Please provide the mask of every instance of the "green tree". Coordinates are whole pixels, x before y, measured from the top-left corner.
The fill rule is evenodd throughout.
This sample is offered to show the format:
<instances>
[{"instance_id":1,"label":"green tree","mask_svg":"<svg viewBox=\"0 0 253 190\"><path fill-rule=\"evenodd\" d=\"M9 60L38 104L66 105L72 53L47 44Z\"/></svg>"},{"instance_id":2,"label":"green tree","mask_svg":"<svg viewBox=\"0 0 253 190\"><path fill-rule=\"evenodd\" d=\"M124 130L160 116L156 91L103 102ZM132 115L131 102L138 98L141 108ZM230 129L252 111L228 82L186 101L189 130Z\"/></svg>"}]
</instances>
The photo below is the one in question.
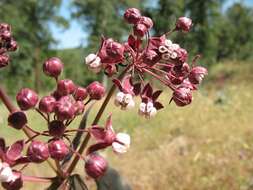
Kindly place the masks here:
<instances>
[{"instance_id":1,"label":"green tree","mask_svg":"<svg viewBox=\"0 0 253 190\"><path fill-rule=\"evenodd\" d=\"M67 27L67 21L57 14L61 4L61 0L44 1L30 0L19 1L13 0L1 0L0 13L1 20L12 25L14 35L20 46L19 52L16 54L13 60L8 69L7 75L10 76L11 74L13 80L9 81L11 85L21 86L23 82L28 83L30 81L34 81L33 85L38 92L40 84L41 68L41 64L45 58L50 52L50 47L55 41L52 36L49 26L50 22L58 23L60 27L61 26ZM25 81L18 78L19 77L25 77ZM19 80L19 85L15 84Z\"/></svg>"},{"instance_id":2,"label":"green tree","mask_svg":"<svg viewBox=\"0 0 253 190\"><path fill-rule=\"evenodd\" d=\"M225 25L221 26L223 31L220 36L220 57L223 58L230 58L244 60L249 58L252 57L253 43L253 12L251 8L245 6L241 3L236 3L230 7L227 11L225 16ZM224 47L225 45L225 50L221 47Z\"/></svg>"}]
</instances>

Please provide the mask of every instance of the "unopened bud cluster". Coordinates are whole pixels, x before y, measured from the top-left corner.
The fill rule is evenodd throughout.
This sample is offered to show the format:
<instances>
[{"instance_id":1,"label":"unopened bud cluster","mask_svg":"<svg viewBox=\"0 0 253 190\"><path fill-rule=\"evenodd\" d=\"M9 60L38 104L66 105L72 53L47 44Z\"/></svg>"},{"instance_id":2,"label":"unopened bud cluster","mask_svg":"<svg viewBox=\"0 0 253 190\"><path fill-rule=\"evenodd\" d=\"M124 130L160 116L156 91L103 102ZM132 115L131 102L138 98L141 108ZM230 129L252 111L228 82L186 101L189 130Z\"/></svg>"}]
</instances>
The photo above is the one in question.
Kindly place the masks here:
<instances>
[{"instance_id":1,"label":"unopened bud cluster","mask_svg":"<svg viewBox=\"0 0 253 190\"><path fill-rule=\"evenodd\" d=\"M12 33L10 25L9 25L5 23L0 23L0 68L7 66L9 64L10 58L8 54L8 52L16 51L18 47L17 43L13 37L12 38Z\"/></svg>"}]
</instances>

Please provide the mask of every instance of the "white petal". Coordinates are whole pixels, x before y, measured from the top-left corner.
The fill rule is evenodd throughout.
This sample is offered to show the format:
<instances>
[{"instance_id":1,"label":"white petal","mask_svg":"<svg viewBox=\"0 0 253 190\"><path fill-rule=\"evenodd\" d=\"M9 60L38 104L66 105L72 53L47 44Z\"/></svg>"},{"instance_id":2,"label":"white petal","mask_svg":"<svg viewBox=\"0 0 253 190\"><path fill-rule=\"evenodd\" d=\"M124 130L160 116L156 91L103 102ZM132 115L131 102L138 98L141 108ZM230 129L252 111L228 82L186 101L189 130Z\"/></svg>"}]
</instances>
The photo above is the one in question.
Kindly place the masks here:
<instances>
[{"instance_id":1,"label":"white petal","mask_svg":"<svg viewBox=\"0 0 253 190\"><path fill-rule=\"evenodd\" d=\"M172 41L167 39L166 41L165 39L165 45L169 47L173 44Z\"/></svg>"},{"instance_id":2,"label":"white petal","mask_svg":"<svg viewBox=\"0 0 253 190\"><path fill-rule=\"evenodd\" d=\"M0 173L0 181L3 182L7 182L11 181L13 177L13 173L11 168L7 166L5 167L4 167Z\"/></svg>"},{"instance_id":3,"label":"white petal","mask_svg":"<svg viewBox=\"0 0 253 190\"><path fill-rule=\"evenodd\" d=\"M127 104L126 108L129 109L131 109L135 107L135 103L133 99Z\"/></svg>"},{"instance_id":4,"label":"white petal","mask_svg":"<svg viewBox=\"0 0 253 190\"><path fill-rule=\"evenodd\" d=\"M168 49L164 46L160 46L158 50L159 50L160 53L164 53L168 51Z\"/></svg>"},{"instance_id":5,"label":"white petal","mask_svg":"<svg viewBox=\"0 0 253 190\"><path fill-rule=\"evenodd\" d=\"M171 54L169 53L164 53L166 54L162 54L162 59L165 60L169 60L171 56Z\"/></svg>"},{"instance_id":6,"label":"white petal","mask_svg":"<svg viewBox=\"0 0 253 190\"><path fill-rule=\"evenodd\" d=\"M148 102L147 105L147 112L149 113L153 107L153 103L152 102Z\"/></svg>"},{"instance_id":7,"label":"white petal","mask_svg":"<svg viewBox=\"0 0 253 190\"><path fill-rule=\"evenodd\" d=\"M93 54L89 54L85 59L86 64L90 64L92 62L96 59L97 55Z\"/></svg>"},{"instance_id":8,"label":"white petal","mask_svg":"<svg viewBox=\"0 0 253 190\"><path fill-rule=\"evenodd\" d=\"M177 57L177 53L175 52L173 52L170 57L173 59L176 59Z\"/></svg>"},{"instance_id":9,"label":"white petal","mask_svg":"<svg viewBox=\"0 0 253 190\"><path fill-rule=\"evenodd\" d=\"M157 109L154 107L150 110L149 115L151 117L152 117L156 115L157 113Z\"/></svg>"},{"instance_id":10,"label":"white petal","mask_svg":"<svg viewBox=\"0 0 253 190\"><path fill-rule=\"evenodd\" d=\"M147 112L146 111L146 104L142 102L139 107L139 110L143 113Z\"/></svg>"},{"instance_id":11,"label":"white petal","mask_svg":"<svg viewBox=\"0 0 253 190\"><path fill-rule=\"evenodd\" d=\"M123 92L122 92L118 92L116 95L116 100L121 103L121 101L122 103L125 95Z\"/></svg>"},{"instance_id":12,"label":"white petal","mask_svg":"<svg viewBox=\"0 0 253 190\"><path fill-rule=\"evenodd\" d=\"M124 102L127 104L131 101L132 101L133 98L131 94L126 94L124 98Z\"/></svg>"},{"instance_id":13,"label":"white petal","mask_svg":"<svg viewBox=\"0 0 253 190\"><path fill-rule=\"evenodd\" d=\"M128 149L130 146L130 141L131 143L130 136L128 134L124 133L117 133L116 138L116 140L120 142L126 146Z\"/></svg>"},{"instance_id":14,"label":"white petal","mask_svg":"<svg viewBox=\"0 0 253 190\"><path fill-rule=\"evenodd\" d=\"M127 152L127 148L123 145L120 144L116 142L113 142L112 145L113 151L117 153L122 154Z\"/></svg>"},{"instance_id":15,"label":"white petal","mask_svg":"<svg viewBox=\"0 0 253 190\"><path fill-rule=\"evenodd\" d=\"M171 47L174 51L175 50L180 48L179 44L173 43Z\"/></svg>"}]
</instances>

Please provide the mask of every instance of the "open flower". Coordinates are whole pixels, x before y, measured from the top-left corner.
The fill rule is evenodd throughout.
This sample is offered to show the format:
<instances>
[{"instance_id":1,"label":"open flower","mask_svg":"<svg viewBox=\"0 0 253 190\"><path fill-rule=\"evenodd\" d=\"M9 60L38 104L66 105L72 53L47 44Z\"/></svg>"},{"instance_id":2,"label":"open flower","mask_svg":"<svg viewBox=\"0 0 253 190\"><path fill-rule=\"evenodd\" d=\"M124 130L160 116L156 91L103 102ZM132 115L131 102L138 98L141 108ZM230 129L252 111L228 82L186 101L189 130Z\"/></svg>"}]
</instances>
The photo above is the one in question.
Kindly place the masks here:
<instances>
[{"instance_id":1,"label":"open flower","mask_svg":"<svg viewBox=\"0 0 253 190\"><path fill-rule=\"evenodd\" d=\"M152 117L156 115L157 111L163 108L163 105L159 102L157 100L160 95L163 92L159 90L154 92L150 84L148 84L150 83L146 84L141 93L142 102L141 103L139 109L139 114L142 116L146 116L144 117L148 118Z\"/></svg>"},{"instance_id":2,"label":"open flower","mask_svg":"<svg viewBox=\"0 0 253 190\"><path fill-rule=\"evenodd\" d=\"M22 152L24 148L24 142L23 140L19 140L12 144L11 146L7 147L6 148L5 141L3 138L0 138L0 159L4 162L11 166L14 166L23 163L29 163L30 161L26 156L22 156Z\"/></svg>"},{"instance_id":3,"label":"open flower","mask_svg":"<svg viewBox=\"0 0 253 190\"><path fill-rule=\"evenodd\" d=\"M107 120L104 128L97 126L98 125L92 126L89 130L90 135L95 138L97 142L96 144L92 145L88 148L87 154L93 153L93 152L109 147L107 146L112 146L115 153L125 153L130 146L130 136L124 133L118 133L116 134L113 129L112 126L111 116L109 116Z\"/></svg>"},{"instance_id":4,"label":"open flower","mask_svg":"<svg viewBox=\"0 0 253 190\"><path fill-rule=\"evenodd\" d=\"M99 57L95 54L90 54L85 58L85 62L87 66L88 65L89 70L93 71L95 73L101 72L99 71L102 69L102 65L100 57Z\"/></svg>"},{"instance_id":5,"label":"open flower","mask_svg":"<svg viewBox=\"0 0 253 190\"><path fill-rule=\"evenodd\" d=\"M120 106L122 110L129 109L133 108L135 105L135 103L133 99L134 96L139 94L141 89L141 84L139 83L133 84L131 77L131 75L127 75L127 76L123 78L122 82L117 79L113 79L114 84L118 87L120 91L116 94L115 101L114 101L116 106Z\"/></svg>"}]
</instances>

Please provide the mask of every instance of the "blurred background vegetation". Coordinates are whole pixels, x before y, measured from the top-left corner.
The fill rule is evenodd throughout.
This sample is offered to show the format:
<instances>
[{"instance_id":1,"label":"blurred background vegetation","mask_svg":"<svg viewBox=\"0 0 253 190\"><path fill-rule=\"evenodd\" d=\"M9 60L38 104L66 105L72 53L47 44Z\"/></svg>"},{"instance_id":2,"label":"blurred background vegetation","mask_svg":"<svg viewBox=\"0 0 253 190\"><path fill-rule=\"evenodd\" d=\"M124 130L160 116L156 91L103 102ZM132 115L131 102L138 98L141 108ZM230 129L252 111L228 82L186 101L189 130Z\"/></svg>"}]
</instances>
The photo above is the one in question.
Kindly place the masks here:
<instances>
[{"instance_id":1,"label":"blurred background vegetation","mask_svg":"<svg viewBox=\"0 0 253 190\"><path fill-rule=\"evenodd\" d=\"M242 2L229 3L231 0L161 0L152 1L150 0L126 0L122 1L114 0L77 0L73 1L63 0L48 0L44 1L32 0L24 0L20 1L12 0L0 0L0 21L10 23L12 27L15 37L18 42L20 47L18 52L13 53L11 65L1 72L0 80L4 82L10 93L14 94L18 89L24 86L35 88L37 91L46 90L52 87L52 81L42 75L41 66L44 60L52 56L59 56L65 64L64 77L71 78L81 85L85 85L90 81L100 76L94 76L87 71L83 63L84 58L88 53L96 51L100 44L100 39L101 35L114 38L121 41L125 39L129 33L130 27L123 21L122 17L124 10L128 7L138 7L147 15L151 17L155 22L154 28L152 32L155 35L160 35L172 28L177 18L183 15L193 18L194 27L189 34L174 34L170 37L179 43L189 51L192 56L198 53L202 54L201 64L211 67L225 60L251 60L253 56L252 52L253 48L253 14L252 7L248 7ZM85 39L85 43L81 43L75 47L65 48L57 45L57 33L52 33L52 26L56 27L61 29L58 35L62 32L67 31L72 22L78 22L76 29L83 30ZM72 38L62 40L71 42ZM60 10L65 6L64 13ZM70 15L68 19L64 14Z\"/></svg>"},{"instance_id":2,"label":"blurred background vegetation","mask_svg":"<svg viewBox=\"0 0 253 190\"><path fill-rule=\"evenodd\" d=\"M253 130L253 103L252 99L253 89L253 52L253 0L242 1L228 0L74 0L0 0L0 22L10 23L16 39L20 46L19 50L11 55L12 60L9 66L1 70L0 77L1 83L13 95L22 87L31 87L43 94L54 86L53 81L43 75L41 68L44 60L52 56L57 56L61 58L65 65L63 76L73 79L77 83L84 86L94 79L102 79L102 75L95 75L89 72L83 62L86 55L97 50L100 44L101 35L114 38L121 41L127 38L130 28L123 20L122 16L124 11L127 7L139 7L145 15L152 17L155 24L151 34L160 35L173 27L177 18L184 15L192 18L194 25L191 32L187 34L174 34L170 37L189 51L191 58L198 53L202 54L201 64L209 67L209 73L201 90L194 94L195 99L190 106L180 109L173 104L169 105L170 96L167 91L161 98L166 108L160 111L155 118L149 121L139 117L136 113L137 109L126 113L115 108L111 102L105 114L112 113L114 126L117 131L126 131L130 133L132 138L132 146L129 153L120 158L114 155L110 149L103 152L113 167L117 168L130 184L133 189L142 190L187 190L191 189L198 190L253 190L253 184L252 176L253 168L252 160L253 156ZM7 110L0 104L0 136L8 136L8 142L12 142L17 138L24 138L23 134L7 127ZM44 122L34 112L29 112L29 125L35 128L47 128ZM27 171L28 175L54 175L45 167L29 166ZM27 183L24 189L39 189L35 184ZM77 43L73 41L80 32L84 37ZM62 33L72 31L70 37L60 38ZM92 109L91 117L95 115L100 103ZM91 189L96 189L92 180L87 180ZM76 170L83 174L83 162ZM80 120L76 120L72 126L77 126Z\"/></svg>"}]
</instances>

